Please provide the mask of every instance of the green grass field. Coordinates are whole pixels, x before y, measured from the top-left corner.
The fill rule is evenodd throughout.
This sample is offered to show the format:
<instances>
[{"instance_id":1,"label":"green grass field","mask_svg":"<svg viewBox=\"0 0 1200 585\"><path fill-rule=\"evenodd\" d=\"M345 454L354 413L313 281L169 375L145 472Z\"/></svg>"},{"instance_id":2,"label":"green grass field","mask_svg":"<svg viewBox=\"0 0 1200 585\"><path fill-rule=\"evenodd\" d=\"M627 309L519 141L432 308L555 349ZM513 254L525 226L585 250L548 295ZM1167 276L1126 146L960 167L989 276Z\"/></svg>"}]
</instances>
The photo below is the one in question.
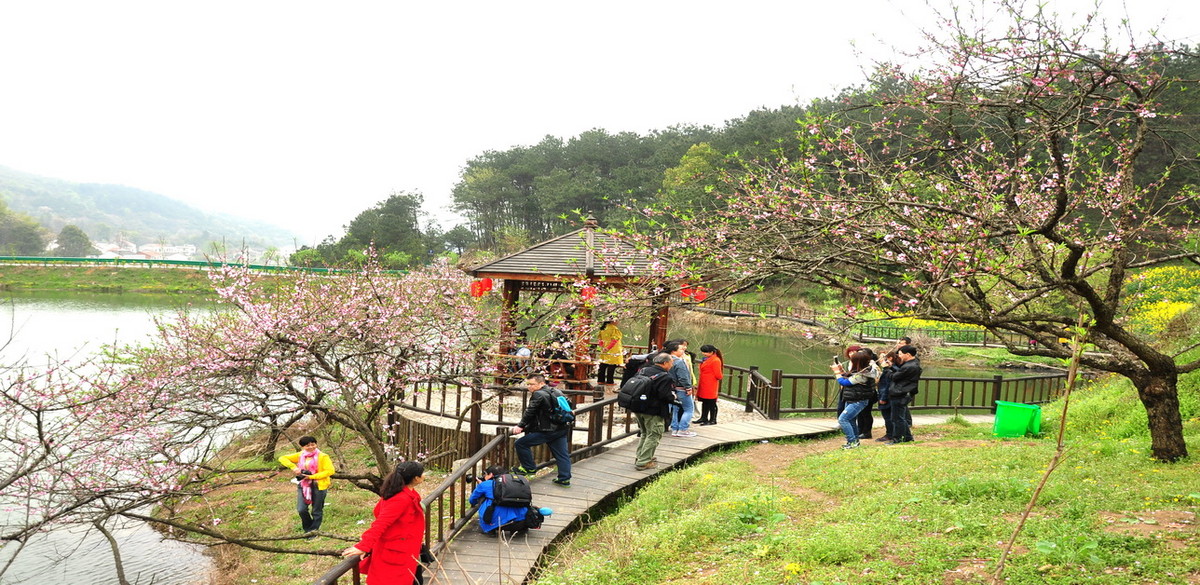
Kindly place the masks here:
<instances>
[{"instance_id":1,"label":"green grass field","mask_svg":"<svg viewBox=\"0 0 1200 585\"><path fill-rule=\"evenodd\" d=\"M949 424L915 429L918 442L891 448L875 444L851 451L839 450L840 438L779 445L755 445L736 452L713 455L696 465L661 477L614 513L557 548L537 583L541 585L676 583L738 584L985 583L1054 451L1054 438L994 439L989 426ZM1196 583L1200 575L1195 513L1200 503L1200 467L1194 457L1179 464L1159 464L1148 458L1145 439L1081 434L1070 439L1067 460L1054 472L1007 563L1006 583ZM1198 420L1189 421L1189 449L1199 449Z\"/></svg>"},{"instance_id":2,"label":"green grass field","mask_svg":"<svg viewBox=\"0 0 1200 585\"><path fill-rule=\"evenodd\" d=\"M90 292L215 294L206 271L185 268L147 267L135 266L131 267L45 266L5 265L0 270L0 290L61 291Z\"/></svg>"}]
</instances>

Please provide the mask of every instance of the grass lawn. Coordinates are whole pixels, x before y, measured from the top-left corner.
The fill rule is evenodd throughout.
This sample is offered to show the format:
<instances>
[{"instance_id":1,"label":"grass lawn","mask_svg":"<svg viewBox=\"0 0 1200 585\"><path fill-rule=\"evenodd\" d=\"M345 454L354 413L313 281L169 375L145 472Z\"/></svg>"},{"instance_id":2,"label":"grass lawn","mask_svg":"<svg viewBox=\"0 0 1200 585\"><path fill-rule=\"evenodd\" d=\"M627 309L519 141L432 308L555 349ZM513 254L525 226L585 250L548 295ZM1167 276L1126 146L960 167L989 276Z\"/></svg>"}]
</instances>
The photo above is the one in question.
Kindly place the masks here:
<instances>
[{"instance_id":1,"label":"grass lawn","mask_svg":"<svg viewBox=\"0 0 1200 585\"><path fill-rule=\"evenodd\" d=\"M696 465L663 476L610 516L559 546L537 582L541 585L678 583L737 584L985 583L1054 450L1054 439L993 439L990 426L949 425L916 428L917 443L886 447L874 442L857 450L842 451L840 438L794 443L758 444L733 452L713 455ZM1168 465L1149 460L1145 439L1097 437L1072 439L1067 458L1052 477L1009 558L1005 575L1008 583L1200 583L1200 545L1194 516L1200 501L1200 466L1195 459ZM1200 449L1197 420L1189 422L1189 449Z\"/></svg>"},{"instance_id":2,"label":"grass lawn","mask_svg":"<svg viewBox=\"0 0 1200 585\"><path fill-rule=\"evenodd\" d=\"M10 265L0 271L0 290L42 290L88 292L186 293L201 295L213 295L214 291L207 271L184 268L148 267L38 266Z\"/></svg>"}]
</instances>

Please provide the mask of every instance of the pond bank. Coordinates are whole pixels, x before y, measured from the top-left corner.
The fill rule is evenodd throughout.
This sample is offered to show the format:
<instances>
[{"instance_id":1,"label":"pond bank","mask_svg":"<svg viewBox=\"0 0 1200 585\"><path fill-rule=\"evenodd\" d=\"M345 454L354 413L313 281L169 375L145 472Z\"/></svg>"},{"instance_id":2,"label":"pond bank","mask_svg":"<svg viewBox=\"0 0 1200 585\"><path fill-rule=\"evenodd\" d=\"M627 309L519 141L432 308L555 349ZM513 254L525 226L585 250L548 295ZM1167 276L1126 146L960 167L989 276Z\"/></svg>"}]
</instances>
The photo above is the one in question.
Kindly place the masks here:
<instances>
[{"instance_id":1,"label":"pond bank","mask_svg":"<svg viewBox=\"0 0 1200 585\"><path fill-rule=\"evenodd\" d=\"M773 337L792 348L791 352L798 357L803 354L821 353L821 372L828 362L823 348L837 349L858 343L851 335L840 335L829 331L788 320L754 316L728 317L704 312L672 309L669 323L685 332L719 330L738 334ZM1040 373L1065 371L1054 359L1016 356L1001 348L940 345L937 339L917 339L923 364L954 370L1011 370L1019 372ZM880 352L891 345L886 343L861 343ZM749 366L741 356L727 357L725 362ZM705 338L691 339L693 352L698 348L698 344L710 342ZM784 371L793 372L796 368L784 367ZM721 347L728 354L730 349Z\"/></svg>"},{"instance_id":2,"label":"pond bank","mask_svg":"<svg viewBox=\"0 0 1200 585\"><path fill-rule=\"evenodd\" d=\"M182 294L214 296L215 292L206 271L183 268L129 266L125 267L109 266L43 266L7 265L0 273L0 291L53 291L76 292Z\"/></svg>"}]
</instances>

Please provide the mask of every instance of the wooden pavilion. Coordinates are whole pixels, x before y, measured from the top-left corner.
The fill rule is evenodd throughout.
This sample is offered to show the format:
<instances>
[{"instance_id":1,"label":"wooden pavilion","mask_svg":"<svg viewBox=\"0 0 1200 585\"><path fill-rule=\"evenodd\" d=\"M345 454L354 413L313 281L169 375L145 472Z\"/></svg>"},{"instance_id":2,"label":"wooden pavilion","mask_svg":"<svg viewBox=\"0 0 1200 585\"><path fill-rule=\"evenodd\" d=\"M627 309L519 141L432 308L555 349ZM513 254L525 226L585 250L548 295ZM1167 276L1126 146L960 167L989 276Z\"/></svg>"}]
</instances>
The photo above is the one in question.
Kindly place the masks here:
<instances>
[{"instance_id":1,"label":"wooden pavilion","mask_svg":"<svg viewBox=\"0 0 1200 585\"><path fill-rule=\"evenodd\" d=\"M595 218L588 216L582 228L537 244L499 259L488 262L468 271L473 277L502 280L503 306L501 336L505 341L514 339L515 321L513 311L523 292L564 292L576 287L581 293L578 302L574 349L574 369L570 386L583 390L582 381L588 379L590 364L588 332L592 318L590 305L584 301L602 287L627 287L654 277L651 260L645 251L618 236L599 231ZM652 300L648 339L650 344L661 347L666 340L669 310L666 294ZM510 353L512 346L500 348L503 353Z\"/></svg>"}]
</instances>

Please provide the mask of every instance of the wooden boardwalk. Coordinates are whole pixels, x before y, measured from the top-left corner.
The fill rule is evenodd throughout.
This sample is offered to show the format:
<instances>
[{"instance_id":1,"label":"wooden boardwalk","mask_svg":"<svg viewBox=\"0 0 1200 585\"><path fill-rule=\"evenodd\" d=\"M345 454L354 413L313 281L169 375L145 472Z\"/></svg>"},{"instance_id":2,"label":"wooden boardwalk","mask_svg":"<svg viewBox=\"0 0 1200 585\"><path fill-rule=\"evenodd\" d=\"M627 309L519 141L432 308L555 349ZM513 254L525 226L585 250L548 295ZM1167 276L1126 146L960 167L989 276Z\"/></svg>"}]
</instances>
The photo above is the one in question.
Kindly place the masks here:
<instances>
[{"instance_id":1,"label":"wooden boardwalk","mask_svg":"<svg viewBox=\"0 0 1200 585\"><path fill-rule=\"evenodd\" d=\"M572 487L564 488L551 483L554 473L544 474L532 481L534 505L554 509L540 529L510 537L491 537L484 535L472 524L443 550L429 583L448 585L521 585L531 578L541 556L551 544L583 524L593 522L593 513L623 494L627 494L657 476L725 445L783 438L818 436L838 432L837 422L832 419L793 419L773 421L764 419L729 423L697 428L698 437L676 438L666 434L656 452L659 466L651 470L637 471L633 465L636 441L573 464L572 469ZM914 426L942 423L948 415L913 415ZM966 420L977 423L992 422L992 415L965 415Z\"/></svg>"}]
</instances>

